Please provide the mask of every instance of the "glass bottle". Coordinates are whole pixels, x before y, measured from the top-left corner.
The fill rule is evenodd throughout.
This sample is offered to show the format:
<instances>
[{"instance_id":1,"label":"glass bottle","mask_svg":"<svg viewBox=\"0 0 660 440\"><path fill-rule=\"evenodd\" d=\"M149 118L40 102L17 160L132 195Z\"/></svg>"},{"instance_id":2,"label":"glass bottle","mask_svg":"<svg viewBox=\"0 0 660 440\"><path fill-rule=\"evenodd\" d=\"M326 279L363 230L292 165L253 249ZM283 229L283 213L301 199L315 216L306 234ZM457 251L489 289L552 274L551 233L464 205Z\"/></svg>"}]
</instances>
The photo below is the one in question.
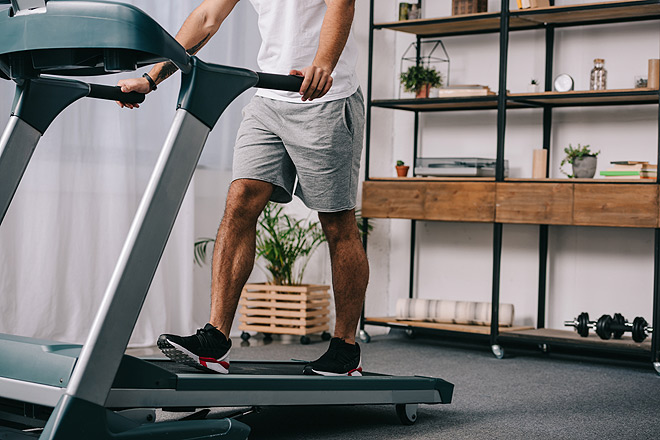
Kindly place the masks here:
<instances>
[{"instance_id":1,"label":"glass bottle","mask_svg":"<svg viewBox=\"0 0 660 440\"><path fill-rule=\"evenodd\" d=\"M590 90L606 90L607 76L607 72L604 68L604 59L596 58L598 59L594 59L594 67L591 71L590 84Z\"/></svg>"}]
</instances>

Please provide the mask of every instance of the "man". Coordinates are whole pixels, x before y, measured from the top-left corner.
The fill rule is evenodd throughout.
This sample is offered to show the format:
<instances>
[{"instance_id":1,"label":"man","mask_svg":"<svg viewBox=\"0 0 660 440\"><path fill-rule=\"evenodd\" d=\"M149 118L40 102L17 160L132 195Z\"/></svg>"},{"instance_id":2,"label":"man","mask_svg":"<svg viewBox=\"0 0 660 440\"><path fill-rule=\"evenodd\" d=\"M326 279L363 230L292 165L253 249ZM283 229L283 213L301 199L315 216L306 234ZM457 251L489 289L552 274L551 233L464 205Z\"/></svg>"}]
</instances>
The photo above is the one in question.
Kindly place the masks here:
<instances>
[{"instance_id":1,"label":"man","mask_svg":"<svg viewBox=\"0 0 660 440\"><path fill-rule=\"evenodd\" d=\"M253 269L257 220L269 200L281 203L291 202L294 193L311 209L316 210L329 245L336 307L336 327L328 352L304 368L306 374L361 376L361 355L355 336L368 280L368 262L359 237L355 216L358 177L364 127L364 104L355 71L357 54L351 31L355 0L250 0L259 15L258 23L263 42L258 57L260 69L266 72L305 76L299 93L260 90L245 109L234 152L233 179L229 189L225 211L217 236L213 255L211 313L209 324L192 336L161 335L157 345L171 359L221 374L229 371L228 355L232 343L228 338L242 289ZM176 38L191 54L201 50L240 0L205 0L186 20ZM142 78L119 81L122 91L148 93L177 70L173 63L160 63ZM139 106L121 103L122 107L134 108Z\"/></svg>"}]
</instances>

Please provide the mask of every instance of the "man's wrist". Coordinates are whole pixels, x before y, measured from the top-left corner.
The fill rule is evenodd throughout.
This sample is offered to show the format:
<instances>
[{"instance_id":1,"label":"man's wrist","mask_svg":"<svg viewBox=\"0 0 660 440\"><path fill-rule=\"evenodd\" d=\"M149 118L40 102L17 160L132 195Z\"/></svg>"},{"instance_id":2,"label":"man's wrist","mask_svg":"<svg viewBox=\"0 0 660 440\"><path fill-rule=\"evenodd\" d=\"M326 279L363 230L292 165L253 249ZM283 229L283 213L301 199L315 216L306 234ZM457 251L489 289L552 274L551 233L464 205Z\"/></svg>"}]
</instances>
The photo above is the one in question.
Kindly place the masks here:
<instances>
[{"instance_id":1,"label":"man's wrist","mask_svg":"<svg viewBox=\"0 0 660 440\"><path fill-rule=\"evenodd\" d=\"M155 82L148 73L144 73L143 76L143 78L145 78L149 84L150 91L154 91L157 90L157 85Z\"/></svg>"}]
</instances>

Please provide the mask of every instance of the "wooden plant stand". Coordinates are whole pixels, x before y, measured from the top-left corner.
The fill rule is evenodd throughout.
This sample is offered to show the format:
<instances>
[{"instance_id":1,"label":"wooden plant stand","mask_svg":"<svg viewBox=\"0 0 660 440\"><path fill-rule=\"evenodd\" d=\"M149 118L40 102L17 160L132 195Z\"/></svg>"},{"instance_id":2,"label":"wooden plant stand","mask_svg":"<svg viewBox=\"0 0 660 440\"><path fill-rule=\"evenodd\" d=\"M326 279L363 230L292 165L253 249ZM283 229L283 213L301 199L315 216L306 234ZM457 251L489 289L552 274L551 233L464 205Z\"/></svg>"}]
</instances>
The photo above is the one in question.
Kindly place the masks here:
<instances>
[{"instance_id":1,"label":"wooden plant stand","mask_svg":"<svg viewBox=\"0 0 660 440\"><path fill-rule=\"evenodd\" d=\"M263 284L246 284L241 294L239 314L239 329L243 332L241 336L242 340L248 340L250 336L248 331L263 332L266 338L273 334L301 335L301 344L311 343L308 335L321 333L324 340L330 340L329 326L330 298L329 290L330 286L318 285L286 286Z\"/></svg>"}]
</instances>

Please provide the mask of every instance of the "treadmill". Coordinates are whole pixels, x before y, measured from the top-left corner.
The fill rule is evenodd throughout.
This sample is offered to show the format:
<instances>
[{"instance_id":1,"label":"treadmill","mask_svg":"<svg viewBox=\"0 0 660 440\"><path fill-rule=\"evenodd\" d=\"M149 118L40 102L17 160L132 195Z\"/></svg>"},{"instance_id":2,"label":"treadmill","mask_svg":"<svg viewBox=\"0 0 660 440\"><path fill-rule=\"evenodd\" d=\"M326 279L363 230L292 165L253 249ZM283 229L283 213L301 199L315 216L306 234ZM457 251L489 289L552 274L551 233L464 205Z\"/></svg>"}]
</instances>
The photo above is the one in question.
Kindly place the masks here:
<instances>
[{"instance_id":1,"label":"treadmill","mask_svg":"<svg viewBox=\"0 0 660 440\"><path fill-rule=\"evenodd\" d=\"M50 0L0 0L11 7L0 12L0 78L16 82L16 93L9 122L0 140L0 225L39 140L56 117L71 104L84 97L138 103L144 100L143 94L123 94L118 87L89 84L66 76L95 76L128 71L162 61L172 61L183 73L176 115L138 209L100 307L84 346L0 334L0 439L40 438L45 439L246 439L250 428L235 419L204 419L200 416L174 421L154 423L154 409L193 411L198 408L306 405L394 405L403 424L414 424L418 404L450 404L454 385L439 378L386 376L368 372L361 377L302 376L303 362L232 362L230 375L206 374L168 360L144 360L124 354L160 259L208 135L227 106L240 94L252 87L297 91L301 84L301 78L258 73L245 69L209 64L191 56L149 16L133 6L111 1Z\"/></svg>"}]
</instances>

